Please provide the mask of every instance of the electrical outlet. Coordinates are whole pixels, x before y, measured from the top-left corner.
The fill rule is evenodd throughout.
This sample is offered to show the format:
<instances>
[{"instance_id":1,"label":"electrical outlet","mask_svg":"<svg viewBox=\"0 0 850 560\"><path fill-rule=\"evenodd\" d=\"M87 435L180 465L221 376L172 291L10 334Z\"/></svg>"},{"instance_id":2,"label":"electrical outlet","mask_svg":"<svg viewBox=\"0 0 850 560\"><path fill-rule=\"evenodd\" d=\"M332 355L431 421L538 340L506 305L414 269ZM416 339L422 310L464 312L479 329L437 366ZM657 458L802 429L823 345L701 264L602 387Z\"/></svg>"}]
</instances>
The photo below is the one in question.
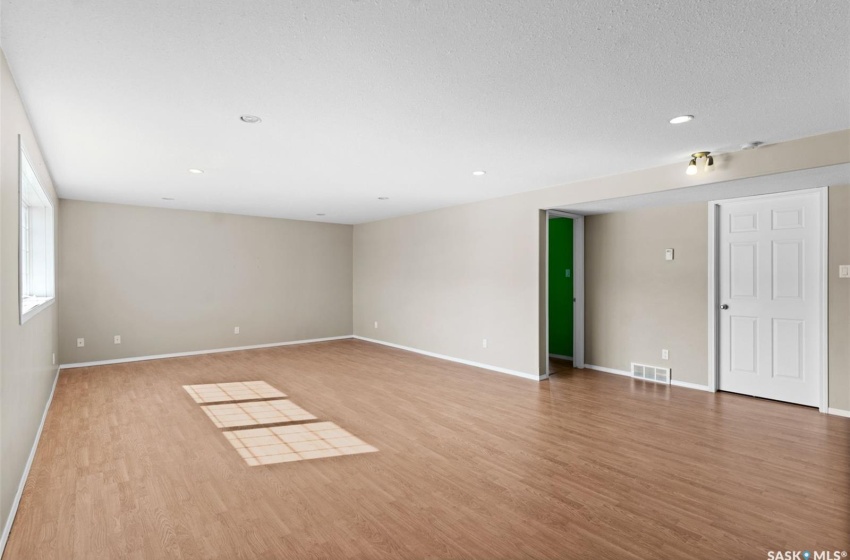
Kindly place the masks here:
<instances>
[{"instance_id":1,"label":"electrical outlet","mask_svg":"<svg viewBox=\"0 0 850 560\"><path fill-rule=\"evenodd\" d=\"M77 346L78 348L86 346L85 345L85 339L83 338L77 338Z\"/></svg>"},{"instance_id":2,"label":"electrical outlet","mask_svg":"<svg viewBox=\"0 0 850 560\"><path fill-rule=\"evenodd\" d=\"M839 278L850 278L850 265L839 265Z\"/></svg>"},{"instance_id":3,"label":"electrical outlet","mask_svg":"<svg viewBox=\"0 0 850 560\"><path fill-rule=\"evenodd\" d=\"M666 349L662 349L661 354L661 358L664 360L668 360L669 358L669 351Z\"/></svg>"},{"instance_id":4,"label":"electrical outlet","mask_svg":"<svg viewBox=\"0 0 850 560\"><path fill-rule=\"evenodd\" d=\"M121 344L121 336L119 335L115 335L114 338L114 344Z\"/></svg>"},{"instance_id":5,"label":"electrical outlet","mask_svg":"<svg viewBox=\"0 0 850 560\"><path fill-rule=\"evenodd\" d=\"M665 260L670 261L674 260L674 249L670 248L669 248L665 250Z\"/></svg>"},{"instance_id":6,"label":"electrical outlet","mask_svg":"<svg viewBox=\"0 0 850 560\"><path fill-rule=\"evenodd\" d=\"M56 355L54 352L52 355L52 365L55 365L56 363Z\"/></svg>"},{"instance_id":7,"label":"electrical outlet","mask_svg":"<svg viewBox=\"0 0 850 560\"><path fill-rule=\"evenodd\" d=\"M488 342L486 338L482 340L482 346L485 350L488 346Z\"/></svg>"},{"instance_id":8,"label":"electrical outlet","mask_svg":"<svg viewBox=\"0 0 850 560\"><path fill-rule=\"evenodd\" d=\"M239 326L235 326L234 329L234 334L240 334L240 328Z\"/></svg>"},{"instance_id":9,"label":"electrical outlet","mask_svg":"<svg viewBox=\"0 0 850 560\"><path fill-rule=\"evenodd\" d=\"M375 321L374 324L374 328L377 329L378 329L378 321Z\"/></svg>"}]
</instances>

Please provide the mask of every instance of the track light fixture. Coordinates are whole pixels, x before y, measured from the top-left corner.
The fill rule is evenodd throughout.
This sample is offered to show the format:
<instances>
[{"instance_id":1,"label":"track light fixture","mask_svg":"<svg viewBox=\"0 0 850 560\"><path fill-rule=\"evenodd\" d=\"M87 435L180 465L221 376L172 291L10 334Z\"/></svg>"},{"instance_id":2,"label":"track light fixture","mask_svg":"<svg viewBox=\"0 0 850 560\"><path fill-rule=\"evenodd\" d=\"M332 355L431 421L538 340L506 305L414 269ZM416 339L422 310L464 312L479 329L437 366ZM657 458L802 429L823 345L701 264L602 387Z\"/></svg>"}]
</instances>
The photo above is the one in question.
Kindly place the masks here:
<instances>
[{"instance_id":1,"label":"track light fixture","mask_svg":"<svg viewBox=\"0 0 850 560\"><path fill-rule=\"evenodd\" d=\"M706 159L702 170L705 172L709 172L713 170L714 163L713 158L709 153L711 152L703 151L694 153L693 153L686 170L686 174L691 175L696 175L699 171L697 163L697 160Z\"/></svg>"}]
</instances>

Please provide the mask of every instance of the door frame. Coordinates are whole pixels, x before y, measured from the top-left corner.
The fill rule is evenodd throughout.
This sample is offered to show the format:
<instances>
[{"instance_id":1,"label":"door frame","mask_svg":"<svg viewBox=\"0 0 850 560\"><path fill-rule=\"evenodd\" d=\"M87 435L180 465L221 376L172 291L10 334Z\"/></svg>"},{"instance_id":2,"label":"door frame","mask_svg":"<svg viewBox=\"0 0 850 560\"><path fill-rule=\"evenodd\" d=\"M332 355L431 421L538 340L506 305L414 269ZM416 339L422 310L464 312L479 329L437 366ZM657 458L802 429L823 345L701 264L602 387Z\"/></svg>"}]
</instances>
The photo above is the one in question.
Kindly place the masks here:
<instances>
[{"instance_id":1,"label":"door frame","mask_svg":"<svg viewBox=\"0 0 850 560\"><path fill-rule=\"evenodd\" d=\"M554 209L547 209L544 216L545 222L545 231L542 241L544 245L542 253L545 257L545 264L542 281L545 295L543 299L541 313L544 317L543 350L544 354L541 358L541 364L546 364L546 370L541 372L541 379L548 377L549 341L549 219L553 216L573 219L573 285L574 295L573 318L573 367L582 370L585 366L584 354L585 346L585 264L584 260L585 250L585 216Z\"/></svg>"},{"instance_id":2,"label":"door frame","mask_svg":"<svg viewBox=\"0 0 850 560\"><path fill-rule=\"evenodd\" d=\"M818 302L820 317L820 346L818 350L821 354L819 378L820 382L820 402L818 408L821 413L828 413L828 335L828 289L829 267L828 242L829 231L828 212L829 205L828 196L829 187L818 188L717 200L713 200L708 203L708 327L709 391L718 392L720 367L719 358L720 345L719 334L720 329L719 316L720 295L719 262L719 210L721 204L805 194L818 194L819 198L822 230L820 239L821 261L819 268L821 297Z\"/></svg>"}]
</instances>

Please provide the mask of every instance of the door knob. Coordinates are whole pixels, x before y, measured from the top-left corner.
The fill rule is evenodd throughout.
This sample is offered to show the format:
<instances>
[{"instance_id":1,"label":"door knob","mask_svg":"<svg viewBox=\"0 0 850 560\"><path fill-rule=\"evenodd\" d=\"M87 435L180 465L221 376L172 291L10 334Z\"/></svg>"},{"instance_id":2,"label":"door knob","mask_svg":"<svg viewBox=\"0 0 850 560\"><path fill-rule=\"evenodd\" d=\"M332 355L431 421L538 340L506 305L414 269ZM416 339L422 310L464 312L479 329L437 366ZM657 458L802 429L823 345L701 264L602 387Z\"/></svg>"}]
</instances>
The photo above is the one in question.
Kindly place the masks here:
<instances>
[{"instance_id":1,"label":"door knob","mask_svg":"<svg viewBox=\"0 0 850 560\"><path fill-rule=\"evenodd\" d=\"M727 310L729 308L728 304L721 304L720 307L721 310Z\"/></svg>"}]
</instances>

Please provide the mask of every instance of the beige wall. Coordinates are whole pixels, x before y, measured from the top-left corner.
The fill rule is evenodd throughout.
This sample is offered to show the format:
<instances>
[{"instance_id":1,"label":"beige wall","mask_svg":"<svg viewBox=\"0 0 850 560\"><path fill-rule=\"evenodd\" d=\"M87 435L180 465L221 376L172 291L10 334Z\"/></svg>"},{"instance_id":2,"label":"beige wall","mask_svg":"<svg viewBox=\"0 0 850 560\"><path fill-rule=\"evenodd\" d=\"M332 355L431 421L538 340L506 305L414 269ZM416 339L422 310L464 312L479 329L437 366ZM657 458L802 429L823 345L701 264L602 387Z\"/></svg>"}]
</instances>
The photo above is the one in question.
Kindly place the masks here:
<instances>
[{"instance_id":1,"label":"beige wall","mask_svg":"<svg viewBox=\"0 0 850 560\"><path fill-rule=\"evenodd\" d=\"M355 226L354 327L357 335L537 375L537 276L538 256L536 243L539 224L537 211L524 212L503 198L480 203ZM481 348L484 337L488 340L488 349Z\"/></svg>"},{"instance_id":2,"label":"beige wall","mask_svg":"<svg viewBox=\"0 0 850 560\"><path fill-rule=\"evenodd\" d=\"M673 379L701 385L708 385L707 312L708 218L706 204L686 205L586 217L586 364L629 371L631 362L670 367ZM674 248L674 261L665 261L665 248ZM661 360L661 349L669 349L670 360Z\"/></svg>"},{"instance_id":3,"label":"beige wall","mask_svg":"<svg viewBox=\"0 0 850 560\"><path fill-rule=\"evenodd\" d=\"M847 130L717 157L715 173L689 177L682 172L682 163L515 195L507 197L354 226L354 331L357 335L530 374L539 373L540 245L540 209L805 169L850 162L850 131ZM850 364L836 374L850 375ZM482 338L488 338L489 348L482 348ZM662 348L660 341L652 347Z\"/></svg>"},{"instance_id":4,"label":"beige wall","mask_svg":"<svg viewBox=\"0 0 850 560\"><path fill-rule=\"evenodd\" d=\"M59 256L60 300L60 356L63 364L349 335L352 331L352 226L309 222L62 200ZM85 338L85 348L76 348L76 338ZM122 335L121 345L113 344L113 335ZM233 334L235 325L240 327L240 335Z\"/></svg>"},{"instance_id":5,"label":"beige wall","mask_svg":"<svg viewBox=\"0 0 850 560\"><path fill-rule=\"evenodd\" d=\"M5 526L54 381L57 369L52 363L52 356L57 347L57 304L53 305L34 316L24 325L19 325L18 279L18 134L22 136L31 162L58 211L52 183L4 55L0 54L0 527Z\"/></svg>"},{"instance_id":6,"label":"beige wall","mask_svg":"<svg viewBox=\"0 0 850 560\"><path fill-rule=\"evenodd\" d=\"M707 349L707 213L705 203L587 217L586 222L587 239L586 274L587 286L586 363L627 371L631 361L671 367L673 379L704 385L708 384ZM850 263L850 185L832 186L829 191L829 321L830 407L850 411L850 280L838 279L838 265ZM669 247L676 249L674 262L664 261L663 250ZM662 347L670 350L670 361L659 360Z\"/></svg>"},{"instance_id":7,"label":"beige wall","mask_svg":"<svg viewBox=\"0 0 850 560\"><path fill-rule=\"evenodd\" d=\"M850 184L830 188L829 197L829 302L829 364L830 368L829 387L829 406L850 412L850 279L839 279L838 274L838 266L850 264Z\"/></svg>"}]
</instances>

